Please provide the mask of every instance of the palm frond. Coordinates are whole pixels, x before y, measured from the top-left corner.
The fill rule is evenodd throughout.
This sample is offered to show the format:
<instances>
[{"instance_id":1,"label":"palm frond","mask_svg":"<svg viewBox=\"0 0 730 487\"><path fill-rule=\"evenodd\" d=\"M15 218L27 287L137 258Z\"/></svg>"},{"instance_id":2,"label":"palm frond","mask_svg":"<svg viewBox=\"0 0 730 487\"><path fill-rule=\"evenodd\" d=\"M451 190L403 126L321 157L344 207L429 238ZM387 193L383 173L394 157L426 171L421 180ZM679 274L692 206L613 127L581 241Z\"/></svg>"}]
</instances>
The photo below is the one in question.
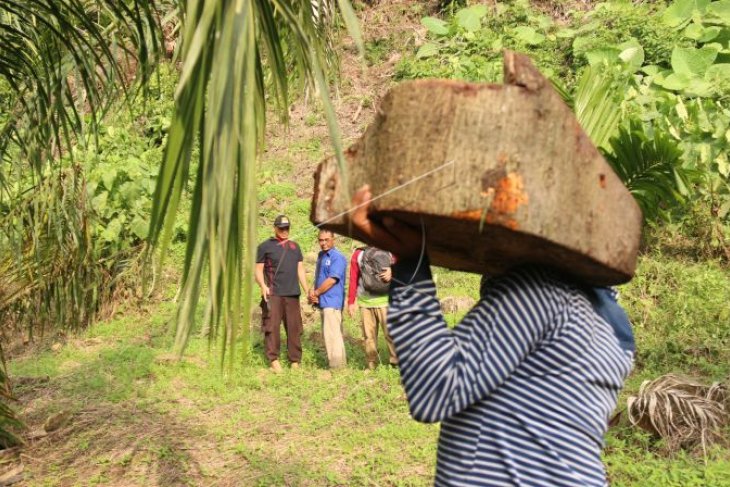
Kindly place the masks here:
<instances>
[{"instance_id":1,"label":"palm frond","mask_svg":"<svg viewBox=\"0 0 730 487\"><path fill-rule=\"evenodd\" d=\"M12 398L12 394L10 384L5 365L5 354L1 343L0 345L0 449L9 448L22 442L14 432L24 427L23 422L19 419L14 411L6 402Z\"/></svg>"},{"instance_id":2,"label":"palm frond","mask_svg":"<svg viewBox=\"0 0 730 487\"><path fill-rule=\"evenodd\" d=\"M130 97L132 93L128 88L135 77L141 79L143 86L155 66L154 60L161 48L157 16L152 1L134 0L125 1L107 0L92 2L77 0L5 0L0 5L0 73L10 87L12 96L9 109L12 114L0 128L0 171L7 171L7 166L15 166L17 175L29 163L38 171L47 163L58 159L62 153L71 154L71 148L86 133L92 135L111 102L120 94Z\"/></svg>"},{"instance_id":3,"label":"palm frond","mask_svg":"<svg viewBox=\"0 0 730 487\"><path fill-rule=\"evenodd\" d=\"M670 449L700 445L704 448L721 438L721 429L727 425L730 417L726 408L728 393L727 389L718 383L707 386L691 379L668 374L651 381L644 381L637 395L629 397L627 401L627 409L631 423L663 438Z\"/></svg>"},{"instance_id":4,"label":"palm frond","mask_svg":"<svg viewBox=\"0 0 730 487\"><path fill-rule=\"evenodd\" d=\"M655 218L661 209L683 202L692 174L682 167L682 152L677 143L667 134L656 132L650 136L642 122L633 119L625 126L620 128L618 134L609 141L610 150L605 153L606 159L636 199L647 219Z\"/></svg>"},{"instance_id":5,"label":"palm frond","mask_svg":"<svg viewBox=\"0 0 730 487\"><path fill-rule=\"evenodd\" d=\"M221 337L224 358L228 349L229 364L233 363L232 345L241 321L249 316L253 284L252 273L256 240L257 209L255 175L256 158L261 151L268 93L283 120L287 118L292 79L302 82L296 87L315 86L321 95L336 155L342 160L343 152L333 106L329 100L326 71L333 65L333 53L323 30L332 27L323 20L324 7L333 5L331 1L254 0L241 2L213 0L189 0L182 8L182 72L176 94L176 108L155 193L149 241L165 254L184 186L193 171L196 175L192 199L188 242L182 278L175 345L177 352L182 353L190 336L204 278L208 282L212 335ZM349 2L338 0L345 22L356 40L360 39ZM193 149L197 144L200 154L196 169L192 162ZM244 355L247 351L248 326L243 326Z\"/></svg>"},{"instance_id":6,"label":"palm frond","mask_svg":"<svg viewBox=\"0 0 730 487\"><path fill-rule=\"evenodd\" d=\"M161 30L153 1L135 0L3 0L0 4L0 84L3 96L0 112L0 290L0 320L5 328L21 324L30 333L39 326L77 327L86 325L94 316L114 277L113 261L105 261L90 238L88 221L92 211L86 203L86 190L80 168L74 164L74 146L83 145L97 133L99 123L114 101L120 97L131 103L135 94L131 87L138 80L143 87L156 66L155 59L161 48ZM16 441L9 429L20 425L5 402L0 402L0 443ZM9 384L3 370L0 383ZM10 393L8 387L2 391L7 399Z\"/></svg>"},{"instance_id":7,"label":"palm frond","mask_svg":"<svg viewBox=\"0 0 730 487\"><path fill-rule=\"evenodd\" d=\"M596 147L605 148L610 138L617 133L619 124L622 117L621 107L626 89L628 85L627 78L623 72L612 66L595 65L586 67L578 82L575 92L572 98L572 105L568 100L568 104L572 106L579 122Z\"/></svg>"}]
</instances>

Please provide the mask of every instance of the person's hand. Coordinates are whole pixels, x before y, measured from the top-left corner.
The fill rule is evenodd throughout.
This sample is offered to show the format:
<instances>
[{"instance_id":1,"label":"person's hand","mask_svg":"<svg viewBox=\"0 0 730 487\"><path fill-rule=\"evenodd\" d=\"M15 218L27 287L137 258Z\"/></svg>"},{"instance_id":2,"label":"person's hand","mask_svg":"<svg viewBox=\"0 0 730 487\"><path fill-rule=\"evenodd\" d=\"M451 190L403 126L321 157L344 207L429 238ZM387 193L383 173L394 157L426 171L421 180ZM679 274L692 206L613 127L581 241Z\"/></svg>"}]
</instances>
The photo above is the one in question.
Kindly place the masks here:
<instances>
[{"instance_id":1,"label":"person's hand","mask_svg":"<svg viewBox=\"0 0 730 487\"><path fill-rule=\"evenodd\" d=\"M266 303L267 302L268 302L270 294L270 290L268 286L264 285L261 286L261 291L262 297Z\"/></svg>"},{"instance_id":2,"label":"person's hand","mask_svg":"<svg viewBox=\"0 0 730 487\"><path fill-rule=\"evenodd\" d=\"M350 216L351 222L362 234L366 242L381 249L388 250L399 257L404 258L418 257L421 251L422 241L422 236L420 231L408 225L401 223L390 217L384 218L382 224L369 218L368 211L372 197L369 185L364 185L353 196L352 205L355 209Z\"/></svg>"},{"instance_id":3,"label":"person's hand","mask_svg":"<svg viewBox=\"0 0 730 487\"><path fill-rule=\"evenodd\" d=\"M392 277L392 269L389 267L387 267L378 275L380 279L384 282L388 283L391 281Z\"/></svg>"},{"instance_id":4,"label":"person's hand","mask_svg":"<svg viewBox=\"0 0 730 487\"><path fill-rule=\"evenodd\" d=\"M358 307L357 303L353 303L348 305L347 310L350 317L354 317L357 311Z\"/></svg>"},{"instance_id":5,"label":"person's hand","mask_svg":"<svg viewBox=\"0 0 730 487\"><path fill-rule=\"evenodd\" d=\"M319 300L315 289L310 289L308 293L308 300L309 304L318 304Z\"/></svg>"}]
</instances>

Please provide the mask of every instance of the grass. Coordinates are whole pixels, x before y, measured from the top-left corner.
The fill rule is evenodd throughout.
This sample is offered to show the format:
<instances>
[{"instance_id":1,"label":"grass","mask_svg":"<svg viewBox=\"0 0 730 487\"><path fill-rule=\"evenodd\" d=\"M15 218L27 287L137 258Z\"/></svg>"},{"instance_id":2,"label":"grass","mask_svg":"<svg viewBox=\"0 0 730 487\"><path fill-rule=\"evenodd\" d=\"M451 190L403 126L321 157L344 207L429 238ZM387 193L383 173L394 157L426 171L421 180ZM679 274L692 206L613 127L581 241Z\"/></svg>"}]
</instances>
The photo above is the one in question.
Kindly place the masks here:
<instances>
[{"instance_id":1,"label":"grass","mask_svg":"<svg viewBox=\"0 0 730 487\"><path fill-rule=\"evenodd\" d=\"M118 317L69 340L56 353L50 349L13 361L10 372L16 377L49 377L49 382L26 382L15 389L22 404L35 403L35 408L25 413L30 427L38 427L48 415L61 410L74 414L70 429L47 441L29 445L25 453L44 462L25 466L28 485L109 485L126 478L127 485L165 485L175 479L194 485L245 479L245 485L369 485L373 478L387 485L422 485L429 481L433 467L437 427L414 423L409 417L397 370L384 366L371 373L366 371L357 322L348 318L346 323L349 369L334 374L324 370L325 359L317 324L310 321L306 328L303 368L276 376L265 370L259 335L254 343L254 363L227 374L218 369L215 350L199 337L192 340L186 360L178 364L164 360L172 342L171 330L161 317L172 310L168 302L159 309L121 310ZM387 358L387 349L381 338L380 355Z\"/></svg>"},{"instance_id":2,"label":"grass","mask_svg":"<svg viewBox=\"0 0 730 487\"><path fill-rule=\"evenodd\" d=\"M170 301L119 310L117 316L77 336L68 338L60 350L46 349L11 362L11 376L24 379L15 389L30 429L39 427L49 415L63 410L73 413L70 424L47 438L28 445L25 454L44 461L26 463L27 486L74 485L349 485L428 485L432 482L438 426L415 423L409 416L397 369L384 366L366 373L358 321L348 317L345 322L348 369L333 373L328 371L316 316L310 316L305 327L303 369L274 375L266 370L260 335L254 331L252 362L229 373L218 368L216 349L199 337L192 338L186 359L179 363L166 360L172 341L172 329L166 321L174 308ZM658 255L643 256L636 280L622 289L622 299L634 320L640 363L621 398L637 390L642 379L671 371L696 375L708 381L730 375L727 337L714 326L730 299L727 270L710 264L683 263ZM614 486L730 486L730 450L720 446L703 455L686 451L667 456L661 442L623 423L609 431L604 458ZM440 296L475 296L479 277L436 268ZM666 352L669 343L681 343L683 347L712 346L712 354L705 356L680 351ZM379 353L387 359L387 349L381 337ZM653 296L651 312L646 312L648 295ZM693 311L691 303L703 303L702 309ZM453 324L464 313L448 318ZM36 383L26 378L50 378Z\"/></svg>"}]
</instances>

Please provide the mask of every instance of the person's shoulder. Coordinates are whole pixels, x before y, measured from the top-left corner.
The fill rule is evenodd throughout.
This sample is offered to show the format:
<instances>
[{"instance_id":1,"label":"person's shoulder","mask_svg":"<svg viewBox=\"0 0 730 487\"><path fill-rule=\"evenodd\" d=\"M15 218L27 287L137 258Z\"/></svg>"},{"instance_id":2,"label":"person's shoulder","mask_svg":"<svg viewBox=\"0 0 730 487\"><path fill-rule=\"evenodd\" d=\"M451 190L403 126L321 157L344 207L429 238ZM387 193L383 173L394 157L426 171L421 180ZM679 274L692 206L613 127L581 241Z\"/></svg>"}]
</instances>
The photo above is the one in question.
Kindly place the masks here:
<instances>
[{"instance_id":1,"label":"person's shoulder","mask_svg":"<svg viewBox=\"0 0 730 487\"><path fill-rule=\"evenodd\" d=\"M333 247L333 253L336 259L341 260L346 262L348 260L347 259L343 253L338 249L335 247Z\"/></svg>"},{"instance_id":2,"label":"person's shoulder","mask_svg":"<svg viewBox=\"0 0 730 487\"><path fill-rule=\"evenodd\" d=\"M275 240L275 238L271 237L264 240L260 243L259 242L258 248L263 248L270 247L273 240L274 242Z\"/></svg>"},{"instance_id":3,"label":"person's shoulder","mask_svg":"<svg viewBox=\"0 0 730 487\"><path fill-rule=\"evenodd\" d=\"M527 265L512 269L502 274L487 279L483 285L488 289L492 289L499 290L513 294L516 293L534 293L538 292L542 295L548 293L553 296L562 295L570 292L575 288L575 284L571 280L551 269L540 266Z\"/></svg>"}]
</instances>

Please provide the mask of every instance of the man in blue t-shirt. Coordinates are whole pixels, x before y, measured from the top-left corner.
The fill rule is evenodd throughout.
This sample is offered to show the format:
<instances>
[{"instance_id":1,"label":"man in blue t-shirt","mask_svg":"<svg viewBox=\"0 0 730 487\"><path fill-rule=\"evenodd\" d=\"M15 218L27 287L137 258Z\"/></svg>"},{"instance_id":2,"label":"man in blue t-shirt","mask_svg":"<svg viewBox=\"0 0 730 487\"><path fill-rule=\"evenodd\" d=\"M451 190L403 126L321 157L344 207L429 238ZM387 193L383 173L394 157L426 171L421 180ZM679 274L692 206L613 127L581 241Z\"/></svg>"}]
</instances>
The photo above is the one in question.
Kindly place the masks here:
<instances>
[{"instance_id":1,"label":"man in blue t-shirt","mask_svg":"<svg viewBox=\"0 0 730 487\"><path fill-rule=\"evenodd\" d=\"M310 290L308 298L310 303L320 308L322 321L322 328L327 356L330 368L340 368L346 366L346 357L342 327L342 310L344 303L344 293L345 273L347 265L346 258L334 246L334 234L327 230L320 230L318 239L321 250L318 256L316 267L314 288Z\"/></svg>"}]
</instances>

